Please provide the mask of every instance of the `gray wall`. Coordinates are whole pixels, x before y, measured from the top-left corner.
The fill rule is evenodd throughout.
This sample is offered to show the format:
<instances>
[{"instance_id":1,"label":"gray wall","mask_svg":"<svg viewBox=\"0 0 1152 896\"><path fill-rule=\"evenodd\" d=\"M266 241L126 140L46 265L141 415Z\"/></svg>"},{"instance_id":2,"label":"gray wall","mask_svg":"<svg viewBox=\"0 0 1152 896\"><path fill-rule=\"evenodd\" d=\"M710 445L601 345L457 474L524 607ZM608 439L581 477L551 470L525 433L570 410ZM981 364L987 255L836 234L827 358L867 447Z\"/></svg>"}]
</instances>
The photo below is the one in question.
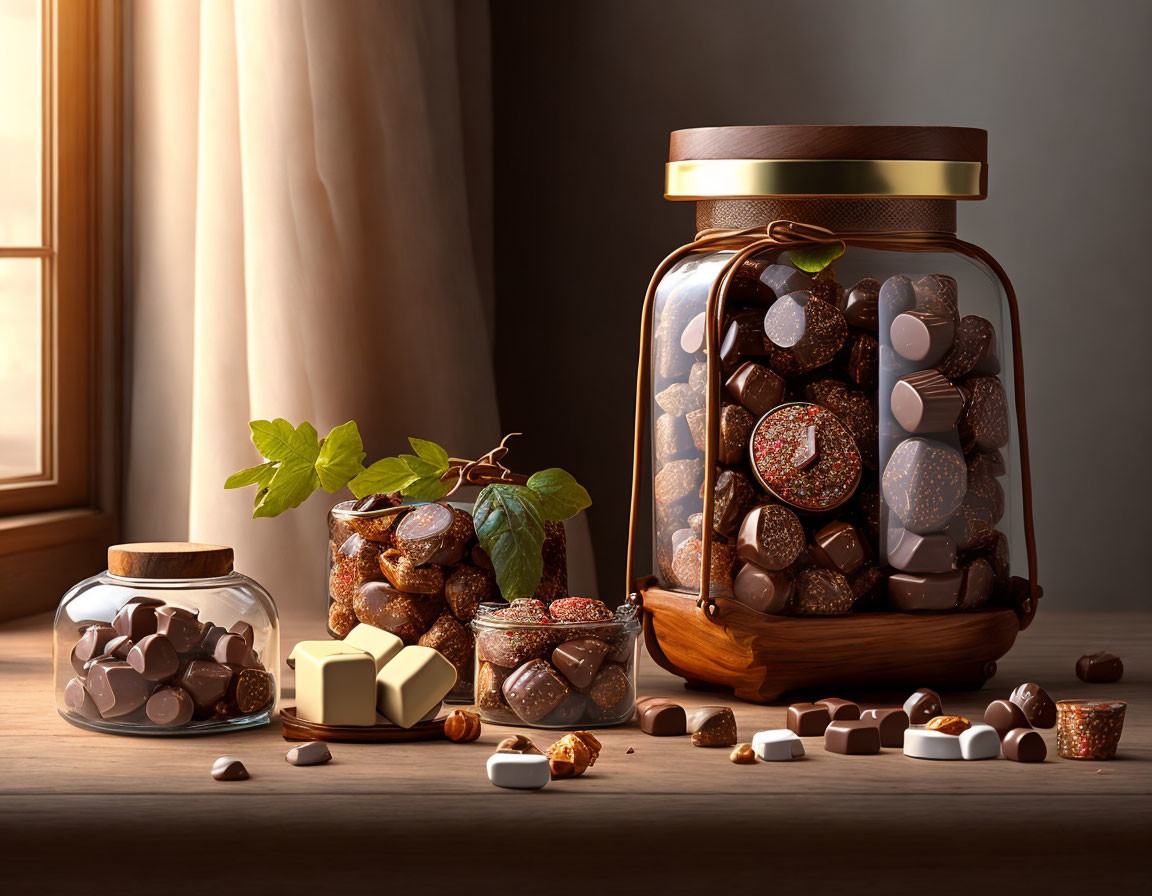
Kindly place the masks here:
<instances>
[{"instance_id":1,"label":"gray wall","mask_svg":"<svg viewBox=\"0 0 1152 896\"><path fill-rule=\"evenodd\" d=\"M990 132L990 199L960 207L960 235L991 250L1012 276L1022 307L1041 578L1048 608L1118 609L1150 606L1146 567L1152 536L1146 505L1150 492L1148 339L1152 338L1152 291L1143 277L1150 241L1152 2L1049 0L725 2L590 2L539 4L495 0L493 5L496 195L497 364L504 424L531 433L523 461L565 465L588 485L597 504L591 515L603 596L615 600L622 590L639 304L654 264L693 233L692 206L665 203L661 195L668 131L685 126L775 123L949 124L982 127Z\"/></svg>"}]
</instances>

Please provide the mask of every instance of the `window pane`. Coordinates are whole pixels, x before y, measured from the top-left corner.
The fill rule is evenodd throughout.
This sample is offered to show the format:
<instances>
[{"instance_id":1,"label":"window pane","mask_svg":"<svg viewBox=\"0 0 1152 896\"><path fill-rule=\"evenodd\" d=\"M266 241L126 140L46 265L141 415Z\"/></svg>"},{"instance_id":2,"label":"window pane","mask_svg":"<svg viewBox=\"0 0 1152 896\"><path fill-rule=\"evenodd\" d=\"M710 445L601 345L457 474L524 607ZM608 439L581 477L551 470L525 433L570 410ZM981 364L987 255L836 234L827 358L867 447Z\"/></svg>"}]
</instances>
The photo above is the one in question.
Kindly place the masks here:
<instances>
[{"instance_id":1,"label":"window pane","mask_svg":"<svg viewBox=\"0 0 1152 896\"><path fill-rule=\"evenodd\" d=\"M0 398L0 479L41 474L42 395L42 342L41 259L0 259Z\"/></svg>"},{"instance_id":2,"label":"window pane","mask_svg":"<svg viewBox=\"0 0 1152 896\"><path fill-rule=\"evenodd\" d=\"M0 0L0 246L38 246L42 244L41 210L42 194L42 0Z\"/></svg>"}]
</instances>

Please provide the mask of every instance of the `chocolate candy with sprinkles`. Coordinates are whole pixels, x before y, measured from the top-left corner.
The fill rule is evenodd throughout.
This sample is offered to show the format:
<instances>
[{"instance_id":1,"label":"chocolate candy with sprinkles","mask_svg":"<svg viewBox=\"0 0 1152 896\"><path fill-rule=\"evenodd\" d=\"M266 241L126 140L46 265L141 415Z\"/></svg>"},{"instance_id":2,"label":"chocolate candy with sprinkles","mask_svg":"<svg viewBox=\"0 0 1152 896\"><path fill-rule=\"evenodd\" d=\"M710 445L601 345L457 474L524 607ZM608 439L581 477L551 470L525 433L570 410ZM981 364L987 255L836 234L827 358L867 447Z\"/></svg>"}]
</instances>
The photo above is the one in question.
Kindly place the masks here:
<instances>
[{"instance_id":1,"label":"chocolate candy with sprinkles","mask_svg":"<svg viewBox=\"0 0 1152 896\"><path fill-rule=\"evenodd\" d=\"M984 475L969 475L965 495L961 505L948 523L944 531L953 538L961 550L969 550L984 546L996 537L995 525L1002 519L1005 508L1005 496L1002 488L996 480Z\"/></svg>"},{"instance_id":2,"label":"chocolate candy with sprinkles","mask_svg":"<svg viewBox=\"0 0 1152 896\"><path fill-rule=\"evenodd\" d=\"M700 587L703 561L703 544L697 537L691 537L684 540L675 551L672 563L672 577L675 583L684 588L696 590ZM732 546L718 543L714 541L711 546L709 594L727 595L731 593L732 581L731 571L735 555Z\"/></svg>"},{"instance_id":3,"label":"chocolate candy with sprinkles","mask_svg":"<svg viewBox=\"0 0 1152 896\"><path fill-rule=\"evenodd\" d=\"M714 531L723 536L731 536L735 534L742 521L757 499L756 491L746 475L736 470L723 470L716 479L714 492L713 527Z\"/></svg>"},{"instance_id":4,"label":"chocolate candy with sprinkles","mask_svg":"<svg viewBox=\"0 0 1152 896\"><path fill-rule=\"evenodd\" d=\"M973 374L982 375L997 375L1000 371L1000 364L996 352L995 330L989 321L980 316L970 315L961 319L956 329L952 346L939 362L937 368L942 375L954 380Z\"/></svg>"},{"instance_id":5,"label":"chocolate candy with sprinkles","mask_svg":"<svg viewBox=\"0 0 1152 896\"><path fill-rule=\"evenodd\" d=\"M955 325L959 324L957 283L953 277L943 274L932 274L919 278L913 285L916 303L916 307L948 319Z\"/></svg>"},{"instance_id":6,"label":"chocolate candy with sprinkles","mask_svg":"<svg viewBox=\"0 0 1152 896\"><path fill-rule=\"evenodd\" d=\"M655 500L658 505L669 505L683 498L697 495L703 480L704 466L702 458L692 458L669 462L655 476Z\"/></svg>"},{"instance_id":7,"label":"chocolate candy with sprinkles","mask_svg":"<svg viewBox=\"0 0 1152 896\"><path fill-rule=\"evenodd\" d=\"M940 530L961 505L967 488L967 470L963 455L955 448L943 442L916 437L905 440L894 451L885 468L882 478L883 495L888 506L907 529L922 534Z\"/></svg>"},{"instance_id":8,"label":"chocolate candy with sprinkles","mask_svg":"<svg viewBox=\"0 0 1152 896\"><path fill-rule=\"evenodd\" d=\"M756 419L744 408L738 405L727 404L722 408L719 426L718 457L720 463L726 465L734 465L743 462L747 450L748 440Z\"/></svg>"},{"instance_id":9,"label":"chocolate candy with sprinkles","mask_svg":"<svg viewBox=\"0 0 1152 896\"><path fill-rule=\"evenodd\" d=\"M964 382L969 392L969 400L959 423L962 446L969 452L974 448L984 451L992 451L1003 447L1008 444L1009 429L1006 392L1001 381L995 377L973 377Z\"/></svg>"},{"instance_id":10,"label":"chocolate candy with sprinkles","mask_svg":"<svg viewBox=\"0 0 1152 896\"><path fill-rule=\"evenodd\" d=\"M754 428L751 443L752 469L761 485L783 502L806 511L824 511L834 509L849 499L860 482L862 463L860 452L851 433L833 413L817 405L805 403L791 403L779 407L763 417Z\"/></svg>"},{"instance_id":11,"label":"chocolate candy with sprinkles","mask_svg":"<svg viewBox=\"0 0 1152 896\"><path fill-rule=\"evenodd\" d=\"M855 600L851 585L845 576L836 571L822 568L813 568L802 571L797 579L795 595L792 606L793 612L798 615L816 616L839 615L849 612Z\"/></svg>"},{"instance_id":12,"label":"chocolate candy with sprinkles","mask_svg":"<svg viewBox=\"0 0 1152 896\"><path fill-rule=\"evenodd\" d=\"M1078 700L1060 700L1056 705L1057 722L1056 727L1057 752L1062 758L1078 760L1106 760L1114 757L1121 737L1125 715L1126 703L1120 701Z\"/></svg>"},{"instance_id":13,"label":"chocolate candy with sprinkles","mask_svg":"<svg viewBox=\"0 0 1152 896\"><path fill-rule=\"evenodd\" d=\"M805 535L803 527L794 511L779 505L761 505L747 514L740 526L736 546L736 555L739 559L755 564L765 570L782 570L794 563L805 548Z\"/></svg>"},{"instance_id":14,"label":"chocolate candy with sprinkles","mask_svg":"<svg viewBox=\"0 0 1152 896\"><path fill-rule=\"evenodd\" d=\"M763 332L777 348L788 350L801 368L811 370L829 363L845 343L847 336L847 325L839 309L814 297L810 291L797 291L781 297L773 304L764 317Z\"/></svg>"}]
</instances>

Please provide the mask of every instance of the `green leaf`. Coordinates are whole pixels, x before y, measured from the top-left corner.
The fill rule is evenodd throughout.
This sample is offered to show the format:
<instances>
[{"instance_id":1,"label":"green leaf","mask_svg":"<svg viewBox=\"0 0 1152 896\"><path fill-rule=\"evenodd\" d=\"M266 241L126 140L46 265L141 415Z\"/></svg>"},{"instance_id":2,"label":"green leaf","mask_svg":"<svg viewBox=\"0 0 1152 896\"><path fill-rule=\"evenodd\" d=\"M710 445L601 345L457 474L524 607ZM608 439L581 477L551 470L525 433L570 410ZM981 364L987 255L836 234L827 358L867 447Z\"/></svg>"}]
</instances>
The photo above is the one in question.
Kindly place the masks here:
<instances>
[{"instance_id":1,"label":"green leaf","mask_svg":"<svg viewBox=\"0 0 1152 896\"><path fill-rule=\"evenodd\" d=\"M401 489L403 496L411 501L438 501L446 495L448 488L446 483L441 482L439 476L431 476L416 479L408 485Z\"/></svg>"},{"instance_id":2,"label":"green leaf","mask_svg":"<svg viewBox=\"0 0 1152 896\"><path fill-rule=\"evenodd\" d=\"M399 457L389 457L377 461L354 478L349 484L349 488L358 499L372 494L398 492L402 491L419 478Z\"/></svg>"},{"instance_id":3,"label":"green leaf","mask_svg":"<svg viewBox=\"0 0 1152 896\"><path fill-rule=\"evenodd\" d=\"M272 462L268 462L237 472L228 477L224 485L225 489L232 489L244 487L251 485L258 485L261 491L266 488L275 471L276 464Z\"/></svg>"},{"instance_id":4,"label":"green leaf","mask_svg":"<svg viewBox=\"0 0 1152 896\"><path fill-rule=\"evenodd\" d=\"M321 485L328 493L335 493L363 471L362 461L366 457L357 425L353 420L332 429L322 443L314 465Z\"/></svg>"},{"instance_id":5,"label":"green leaf","mask_svg":"<svg viewBox=\"0 0 1152 896\"><path fill-rule=\"evenodd\" d=\"M531 475L526 486L535 493L546 520L557 522L569 519L590 506L592 502L589 493L568 472L559 468L550 468Z\"/></svg>"},{"instance_id":6,"label":"green leaf","mask_svg":"<svg viewBox=\"0 0 1152 896\"><path fill-rule=\"evenodd\" d=\"M278 516L283 511L297 506L310 496L320 484L319 476L312 464L282 463L276 470L262 499L256 507L253 514L254 518Z\"/></svg>"},{"instance_id":7,"label":"green leaf","mask_svg":"<svg viewBox=\"0 0 1152 896\"><path fill-rule=\"evenodd\" d=\"M505 484L490 484L481 490L474 505L474 521L479 542L491 558L502 595L508 601L531 596L537 588L543 571L542 548L545 539L544 515L535 492L524 486Z\"/></svg>"},{"instance_id":8,"label":"green leaf","mask_svg":"<svg viewBox=\"0 0 1152 896\"><path fill-rule=\"evenodd\" d=\"M250 422L253 443L265 459L272 461L280 461L313 467L320 451L319 438L316 430L310 423L304 422L294 429L289 422L280 417L272 421L258 420Z\"/></svg>"},{"instance_id":9,"label":"green leaf","mask_svg":"<svg viewBox=\"0 0 1152 896\"><path fill-rule=\"evenodd\" d=\"M409 437L409 442L416 453L420 458L434 466L441 474L447 470L451 461L446 450L436 443L429 441Z\"/></svg>"},{"instance_id":10,"label":"green leaf","mask_svg":"<svg viewBox=\"0 0 1152 896\"><path fill-rule=\"evenodd\" d=\"M447 468L446 466L442 469L435 464L425 460L418 456L409 454L401 454L398 458L405 463L412 472L421 478L433 477L441 475Z\"/></svg>"},{"instance_id":11,"label":"green leaf","mask_svg":"<svg viewBox=\"0 0 1152 896\"><path fill-rule=\"evenodd\" d=\"M821 271L838 258L845 253L845 243L839 241L830 243L813 245L789 250L789 257L792 263L799 269L808 273L817 273Z\"/></svg>"}]
</instances>

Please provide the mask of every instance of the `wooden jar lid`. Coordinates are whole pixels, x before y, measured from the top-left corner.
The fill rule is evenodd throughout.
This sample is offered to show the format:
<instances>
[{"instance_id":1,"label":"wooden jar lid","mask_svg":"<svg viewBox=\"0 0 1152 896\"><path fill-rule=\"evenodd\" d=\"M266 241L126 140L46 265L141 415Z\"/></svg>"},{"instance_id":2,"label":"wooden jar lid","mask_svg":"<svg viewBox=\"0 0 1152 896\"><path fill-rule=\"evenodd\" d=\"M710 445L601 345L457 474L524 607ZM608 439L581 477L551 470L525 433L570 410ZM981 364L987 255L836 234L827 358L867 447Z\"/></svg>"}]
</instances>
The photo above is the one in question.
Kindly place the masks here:
<instances>
[{"instance_id":1,"label":"wooden jar lid","mask_svg":"<svg viewBox=\"0 0 1152 896\"><path fill-rule=\"evenodd\" d=\"M200 543L159 542L155 543L130 543L110 546L108 550L108 569L111 574L128 578L157 579L213 578L227 575L233 571L234 556L232 547Z\"/></svg>"},{"instance_id":2,"label":"wooden jar lid","mask_svg":"<svg viewBox=\"0 0 1152 896\"><path fill-rule=\"evenodd\" d=\"M769 126L698 128L675 131L671 135L665 194L668 199L693 200L724 198L807 197L823 196L946 199L982 199L987 193L987 131L972 128L883 126Z\"/></svg>"}]
</instances>

